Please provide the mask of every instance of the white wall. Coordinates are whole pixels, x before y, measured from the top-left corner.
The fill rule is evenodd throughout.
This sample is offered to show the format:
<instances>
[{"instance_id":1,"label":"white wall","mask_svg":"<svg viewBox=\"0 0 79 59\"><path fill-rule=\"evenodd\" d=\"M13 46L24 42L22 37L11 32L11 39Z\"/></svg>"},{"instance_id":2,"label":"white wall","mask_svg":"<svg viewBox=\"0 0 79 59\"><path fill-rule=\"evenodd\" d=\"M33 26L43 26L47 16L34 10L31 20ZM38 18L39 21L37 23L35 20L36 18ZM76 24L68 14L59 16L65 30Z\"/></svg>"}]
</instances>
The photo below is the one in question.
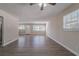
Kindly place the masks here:
<instances>
[{"instance_id":1,"label":"white wall","mask_svg":"<svg viewBox=\"0 0 79 59\"><path fill-rule=\"evenodd\" d=\"M18 19L17 19L6 12L2 10L0 10L0 16L3 16L4 17L3 22L4 22L3 25L3 46L4 46L18 39Z\"/></svg>"},{"instance_id":2,"label":"white wall","mask_svg":"<svg viewBox=\"0 0 79 59\"><path fill-rule=\"evenodd\" d=\"M57 16L53 18L52 16L51 20L48 25L48 36L63 46L68 49L72 52L77 55L79 55L79 32L65 32L63 29L63 17L64 15L73 11L77 9L79 9L79 4L73 4L73 5L66 9Z\"/></svg>"}]
</instances>

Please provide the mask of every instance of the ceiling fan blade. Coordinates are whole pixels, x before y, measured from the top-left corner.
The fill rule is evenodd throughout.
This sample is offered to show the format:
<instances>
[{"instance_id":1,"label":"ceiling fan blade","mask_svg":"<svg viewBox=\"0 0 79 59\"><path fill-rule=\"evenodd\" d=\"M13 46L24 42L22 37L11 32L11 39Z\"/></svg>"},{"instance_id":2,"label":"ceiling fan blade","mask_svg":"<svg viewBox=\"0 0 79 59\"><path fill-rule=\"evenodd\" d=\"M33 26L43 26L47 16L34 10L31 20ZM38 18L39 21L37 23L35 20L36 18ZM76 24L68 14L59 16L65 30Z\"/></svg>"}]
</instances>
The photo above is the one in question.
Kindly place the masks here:
<instances>
[{"instance_id":1,"label":"ceiling fan blade","mask_svg":"<svg viewBox=\"0 0 79 59\"><path fill-rule=\"evenodd\" d=\"M57 4L55 3L47 3L54 6L55 5Z\"/></svg>"},{"instance_id":2,"label":"ceiling fan blade","mask_svg":"<svg viewBox=\"0 0 79 59\"><path fill-rule=\"evenodd\" d=\"M34 5L36 3L29 3L29 5Z\"/></svg>"},{"instance_id":3,"label":"ceiling fan blade","mask_svg":"<svg viewBox=\"0 0 79 59\"><path fill-rule=\"evenodd\" d=\"M42 11L44 8L44 4L42 2L41 9Z\"/></svg>"}]
</instances>

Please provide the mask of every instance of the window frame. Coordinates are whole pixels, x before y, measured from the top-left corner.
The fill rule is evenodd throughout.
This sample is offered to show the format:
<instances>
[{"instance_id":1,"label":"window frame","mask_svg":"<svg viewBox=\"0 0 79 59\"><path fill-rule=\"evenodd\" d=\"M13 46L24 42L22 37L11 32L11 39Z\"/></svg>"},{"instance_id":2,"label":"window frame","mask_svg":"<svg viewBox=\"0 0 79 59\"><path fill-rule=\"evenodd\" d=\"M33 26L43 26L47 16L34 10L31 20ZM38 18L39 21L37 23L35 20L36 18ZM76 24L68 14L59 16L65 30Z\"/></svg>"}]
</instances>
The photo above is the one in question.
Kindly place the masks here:
<instances>
[{"instance_id":1,"label":"window frame","mask_svg":"<svg viewBox=\"0 0 79 59\"><path fill-rule=\"evenodd\" d=\"M64 17L63 15L63 27L65 31L79 31L79 9L78 9L74 11L65 15Z\"/></svg>"}]
</instances>

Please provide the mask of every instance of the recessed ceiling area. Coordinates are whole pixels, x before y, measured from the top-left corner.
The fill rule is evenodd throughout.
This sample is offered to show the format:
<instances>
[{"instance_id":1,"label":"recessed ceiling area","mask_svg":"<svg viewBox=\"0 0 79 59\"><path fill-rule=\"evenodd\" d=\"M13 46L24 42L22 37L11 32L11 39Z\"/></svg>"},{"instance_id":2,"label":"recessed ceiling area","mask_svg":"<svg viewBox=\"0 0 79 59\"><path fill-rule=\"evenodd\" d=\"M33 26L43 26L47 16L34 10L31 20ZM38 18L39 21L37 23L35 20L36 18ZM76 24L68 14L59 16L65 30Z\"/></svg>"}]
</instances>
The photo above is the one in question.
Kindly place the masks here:
<instances>
[{"instance_id":1,"label":"recessed ceiling area","mask_svg":"<svg viewBox=\"0 0 79 59\"><path fill-rule=\"evenodd\" d=\"M47 19L47 18L55 16L66 8L70 6L72 4L70 3L56 3L56 5L54 6L48 4L44 9L45 10L41 11L39 6L36 4L31 6L27 3L2 3L4 4L0 4L0 9L2 9L7 12L13 15L14 16L19 18L21 22L22 21L26 21L27 19L27 21L32 20L37 20L41 19L39 20Z\"/></svg>"}]
</instances>

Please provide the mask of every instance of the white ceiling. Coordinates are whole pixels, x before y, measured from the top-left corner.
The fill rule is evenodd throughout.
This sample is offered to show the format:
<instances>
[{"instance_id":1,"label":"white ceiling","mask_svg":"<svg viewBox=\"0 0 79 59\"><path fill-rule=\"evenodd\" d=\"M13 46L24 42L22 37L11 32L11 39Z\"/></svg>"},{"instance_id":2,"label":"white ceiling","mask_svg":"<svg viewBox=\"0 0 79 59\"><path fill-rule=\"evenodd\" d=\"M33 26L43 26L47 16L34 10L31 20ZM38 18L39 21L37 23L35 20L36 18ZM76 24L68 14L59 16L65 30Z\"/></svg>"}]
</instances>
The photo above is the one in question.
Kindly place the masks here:
<instances>
[{"instance_id":1,"label":"white ceiling","mask_svg":"<svg viewBox=\"0 0 79 59\"><path fill-rule=\"evenodd\" d=\"M41 11L39 6L37 5L30 6L28 3L18 3L14 4L16 3L12 3L6 4L8 3L4 4L6 3L2 4L0 4L0 8L4 10L5 11L6 11L11 14L19 18L21 20L19 21L32 20L37 20L41 19L39 20L47 19L47 18L55 16L66 8L72 4L70 3L58 3L54 6L49 5L46 7L45 7L43 11Z\"/></svg>"}]
</instances>

